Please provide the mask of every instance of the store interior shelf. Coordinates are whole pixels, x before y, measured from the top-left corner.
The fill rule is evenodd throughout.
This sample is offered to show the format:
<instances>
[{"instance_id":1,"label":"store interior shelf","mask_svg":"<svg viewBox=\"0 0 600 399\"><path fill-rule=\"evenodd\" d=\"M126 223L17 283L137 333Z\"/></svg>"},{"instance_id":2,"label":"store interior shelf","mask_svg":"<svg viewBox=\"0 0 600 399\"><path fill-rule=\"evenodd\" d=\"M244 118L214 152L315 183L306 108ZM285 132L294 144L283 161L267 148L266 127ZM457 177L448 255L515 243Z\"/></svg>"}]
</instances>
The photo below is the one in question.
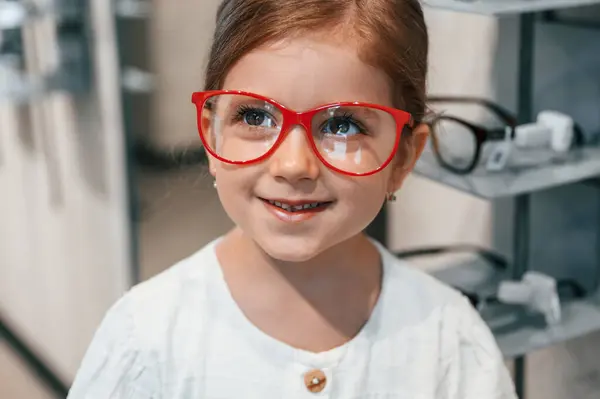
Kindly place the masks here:
<instances>
[{"instance_id":1,"label":"store interior shelf","mask_svg":"<svg viewBox=\"0 0 600 399\"><path fill-rule=\"evenodd\" d=\"M600 4L600 0L423 0L428 7L471 13L489 15L516 14L568 8L591 5L596 4Z\"/></svg>"},{"instance_id":2,"label":"store interior shelf","mask_svg":"<svg viewBox=\"0 0 600 399\"><path fill-rule=\"evenodd\" d=\"M425 151L415 168L415 174L485 199L490 199L513 196L532 192L600 177L600 146L590 146L571 151L565 158L542 163L537 165L533 162L531 166L509 167L500 172L487 172L482 164L472 173L465 175L458 175L440 166L436 158L430 150Z\"/></svg>"},{"instance_id":3,"label":"store interior shelf","mask_svg":"<svg viewBox=\"0 0 600 399\"><path fill-rule=\"evenodd\" d=\"M550 326L546 325L541 315L525 311L520 307L504 305L491 305L482 312L482 317L491 329L503 354L506 359L511 359L569 340L584 336L593 332L600 330L600 296L597 292L583 299L567 301L562 303L562 320L558 325ZM432 272L435 277L451 285L470 292L485 293L493 293L499 281L505 277L489 266L479 261L473 261Z\"/></svg>"}]
</instances>

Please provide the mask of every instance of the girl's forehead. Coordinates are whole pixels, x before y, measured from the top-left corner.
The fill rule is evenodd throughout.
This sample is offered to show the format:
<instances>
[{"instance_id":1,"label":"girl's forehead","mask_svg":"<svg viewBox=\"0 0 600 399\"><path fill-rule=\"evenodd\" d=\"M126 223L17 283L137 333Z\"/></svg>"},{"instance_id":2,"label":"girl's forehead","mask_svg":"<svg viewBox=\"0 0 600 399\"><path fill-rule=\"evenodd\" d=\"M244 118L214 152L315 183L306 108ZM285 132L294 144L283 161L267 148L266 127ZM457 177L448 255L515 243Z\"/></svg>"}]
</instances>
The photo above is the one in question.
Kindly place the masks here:
<instances>
[{"instance_id":1,"label":"girl's forehead","mask_svg":"<svg viewBox=\"0 0 600 399\"><path fill-rule=\"evenodd\" d=\"M272 43L250 52L241 58L227 74L223 89L240 90L257 93L273 99L288 107L299 111L330 103L348 101L357 101L391 105L391 84L384 72L365 63L359 58L356 49L351 46L343 46L338 43L306 38L295 38Z\"/></svg>"}]
</instances>

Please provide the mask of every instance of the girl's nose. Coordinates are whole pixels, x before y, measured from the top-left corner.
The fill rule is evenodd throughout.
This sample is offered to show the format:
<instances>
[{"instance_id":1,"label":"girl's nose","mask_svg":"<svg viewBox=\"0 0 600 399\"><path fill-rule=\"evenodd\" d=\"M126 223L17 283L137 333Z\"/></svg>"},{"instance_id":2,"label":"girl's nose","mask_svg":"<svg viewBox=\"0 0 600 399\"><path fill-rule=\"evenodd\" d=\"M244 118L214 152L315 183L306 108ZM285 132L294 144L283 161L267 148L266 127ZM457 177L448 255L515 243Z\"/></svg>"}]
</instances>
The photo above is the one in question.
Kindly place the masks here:
<instances>
[{"instance_id":1,"label":"girl's nose","mask_svg":"<svg viewBox=\"0 0 600 399\"><path fill-rule=\"evenodd\" d=\"M314 152L308 139L307 134L303 127L296 125L286 135L283 141L275 151L270 160L269 168L272 175L292 182L308 179L309 180L314 180L318 177L320 172L318 159Z\"/></svg>"}]
</instances>

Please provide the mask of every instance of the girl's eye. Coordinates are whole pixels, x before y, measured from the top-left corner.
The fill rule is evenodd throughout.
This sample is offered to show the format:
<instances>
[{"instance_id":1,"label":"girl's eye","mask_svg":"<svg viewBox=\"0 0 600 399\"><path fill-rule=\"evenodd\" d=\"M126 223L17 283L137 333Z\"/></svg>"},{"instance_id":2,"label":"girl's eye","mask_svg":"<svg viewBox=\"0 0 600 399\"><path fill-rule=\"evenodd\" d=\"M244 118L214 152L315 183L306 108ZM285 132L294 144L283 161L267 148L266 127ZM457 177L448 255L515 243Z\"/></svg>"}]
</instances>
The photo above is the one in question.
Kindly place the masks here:
<instances>
[{"instance_id":1,"label":"girl's eye","mask_svg":"<svg viewBox=\"0 0 600 399\"><path fill-rule=\"evenodd\" d=\"M276 124L272 117L265 111L258 109L242 107L238 111L237 119L247 125L257 127L266 127L271 128L276 126Z\"/></svg>"},{"instance_id":2,"label":"girl's eye","mask_svg":"<svg viewBox=\"0 0 600 399\"><path fill-rule=\"evenodd\" d=\"M347 117L336 117L330 119L326 121L323 127L323 133L337 135L341 135L350 136L358 134L364 134L365 132L363 128L355 121L351 118Z\"/></svg>"},{"instance_id":3,"label":"girl's eye","mask_svg":"<svg viewBox=\"0 0 600 399\"><path fill-rule=\"evenodd\" d=\"M244 114L244 122L250 125L254 126L258 126L262 125L267 118L267 117L263 112L253 111L249 111Z\"/></svg>"}]
</instances>

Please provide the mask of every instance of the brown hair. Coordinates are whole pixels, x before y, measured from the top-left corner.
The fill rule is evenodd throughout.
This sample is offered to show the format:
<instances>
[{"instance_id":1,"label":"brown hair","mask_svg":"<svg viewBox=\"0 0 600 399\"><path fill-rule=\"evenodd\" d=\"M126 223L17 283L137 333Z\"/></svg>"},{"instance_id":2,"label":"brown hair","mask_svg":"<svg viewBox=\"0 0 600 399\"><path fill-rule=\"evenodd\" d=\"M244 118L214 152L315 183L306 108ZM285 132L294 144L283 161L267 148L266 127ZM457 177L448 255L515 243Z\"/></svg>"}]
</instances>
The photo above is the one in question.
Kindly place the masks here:
<instances>
[{"instance_id":1,"label":"brown hair","mask_svg":"<svg viewBox=\"0 0 600 399\"><path fill-rule=\"evenodd\" d=\"M205 90L221 89L226 76L233 65L247 53L267 43L294 35L318 32L330 33L335 29L356 41L360 58L365 62L382 70L388 75L393 85L394 105L411 113L417 120L421 120L425 113L428 46L428 36L422 9L418 0L224 0L217 12L217 25L206 73Z\"/></svg>"}]
</instances>

